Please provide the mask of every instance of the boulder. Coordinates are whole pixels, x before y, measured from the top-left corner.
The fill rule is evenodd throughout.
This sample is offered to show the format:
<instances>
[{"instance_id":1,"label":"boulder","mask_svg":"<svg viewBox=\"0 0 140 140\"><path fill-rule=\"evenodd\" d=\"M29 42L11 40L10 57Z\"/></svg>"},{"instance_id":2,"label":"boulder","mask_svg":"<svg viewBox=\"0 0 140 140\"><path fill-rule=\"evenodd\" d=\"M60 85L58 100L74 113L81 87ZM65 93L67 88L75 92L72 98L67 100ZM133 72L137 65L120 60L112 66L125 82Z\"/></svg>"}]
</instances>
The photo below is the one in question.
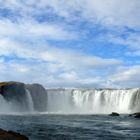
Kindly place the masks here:
<instances>
[{"instance_id":1,"label":"boulder","mask_svg":"<svg viewBox=\"0 0 140 140\"><path fill-rule=\"evenodd\" d=\"M25 136L25 135L12 131L8 131L1 129L0 130L0 140L29 140L28 137Z\"/></svg>"},{"instance_id":2,"label":"boulder","mask_svg":"<svg viewBox=\"0 0 140 140\"><path fill-rule=\"evenodd\" d=\"M119 113L115 112L111 112L113 113L109 114L109 116L119 116Z\"/></svg>"},{"instance_id":3,"label":"boulder","mask_svg":"<svg viewBox=\"0 0 140 140\"><path fill-rule=\"evenodd\" d=\"M140 118L140 112L135 112L137 113L130 114L128 115L133 117L136 118Z\"/></svg>"}]
</instances>

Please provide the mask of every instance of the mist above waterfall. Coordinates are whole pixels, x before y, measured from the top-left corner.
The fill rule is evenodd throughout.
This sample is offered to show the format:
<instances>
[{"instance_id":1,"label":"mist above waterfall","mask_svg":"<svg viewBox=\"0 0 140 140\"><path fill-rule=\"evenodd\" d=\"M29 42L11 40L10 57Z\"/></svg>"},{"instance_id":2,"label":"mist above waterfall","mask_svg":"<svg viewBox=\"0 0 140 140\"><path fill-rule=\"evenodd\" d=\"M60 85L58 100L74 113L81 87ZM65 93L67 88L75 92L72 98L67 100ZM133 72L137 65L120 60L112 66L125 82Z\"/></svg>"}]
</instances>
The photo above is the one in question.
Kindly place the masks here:
<instances>
[{"instance_id":1,"label":"mist above waterfall","mask_svg":"<svg viewBox=\"0 0 140 140\"><path fill-rule=\"evenodd\" d=\"M110 113L114 111L120 113L131 113L140 111L140 89L85 89L46 89L42 86L38 84L34 84L28 85L21 83L11 83L9 84L5 84L0 86L0 113L11 113L15 112L22 113L24 112L29 113L52 113L73 114L106 114Z\"/></svg>"}]
</instances>

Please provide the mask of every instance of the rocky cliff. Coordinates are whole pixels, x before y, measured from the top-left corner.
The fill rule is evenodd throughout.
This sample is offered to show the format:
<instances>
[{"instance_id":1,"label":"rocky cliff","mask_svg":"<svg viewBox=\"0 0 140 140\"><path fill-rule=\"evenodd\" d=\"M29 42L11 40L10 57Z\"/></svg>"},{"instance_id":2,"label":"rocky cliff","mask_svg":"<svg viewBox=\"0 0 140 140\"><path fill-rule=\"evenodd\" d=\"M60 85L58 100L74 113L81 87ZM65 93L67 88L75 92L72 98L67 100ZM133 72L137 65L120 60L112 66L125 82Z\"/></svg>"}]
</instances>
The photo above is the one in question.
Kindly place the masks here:
<instances>
[{"instance_id":1,"label":"rocky cliff","mask_svg":"<svg viewBox=\"0 0 140 140\"><path fill-rule=\"evenodd\" d=\"M20 112L37 111L46 111L47 105L47 93L45 89L42 85L36 84L26 84L18 82L4 82L0 83L0 100L2 100L0 105L1 105L2 107L2 103L4 104L3 106L6 107L11 108L9 109L16 112Z\"/></svg>"},{"instance_id":2,"label":"rocky cliff","mask_svg":"<svg viewBox=\"0 0 140 140\"><path fill-rule=\"evenodd\" d=\"M26 91L24 83L16 82L2 82L4 83L0 83L0 93L9 104L9 105L13 106L14 109L15 107L15 111L26 111L28 108L28 102L26 96Z\"/></svg>"},{"instance_id":3,"label":"rocky cliff","mask_svg":"<svg viewBox=\"0 0 140 140\"><path fill-rule=\"evenodd\" d=\"M34 107L35 111L42 111L40 112L45 111L46 111L47 107L47 101L46 102L47 99L47 92L43 86L39 84L35 83L37 84L30 84L26 85L26 88L29 90L32 97ZM46 100L44 100L45 98Z\"/></svg>"}]
</instances>

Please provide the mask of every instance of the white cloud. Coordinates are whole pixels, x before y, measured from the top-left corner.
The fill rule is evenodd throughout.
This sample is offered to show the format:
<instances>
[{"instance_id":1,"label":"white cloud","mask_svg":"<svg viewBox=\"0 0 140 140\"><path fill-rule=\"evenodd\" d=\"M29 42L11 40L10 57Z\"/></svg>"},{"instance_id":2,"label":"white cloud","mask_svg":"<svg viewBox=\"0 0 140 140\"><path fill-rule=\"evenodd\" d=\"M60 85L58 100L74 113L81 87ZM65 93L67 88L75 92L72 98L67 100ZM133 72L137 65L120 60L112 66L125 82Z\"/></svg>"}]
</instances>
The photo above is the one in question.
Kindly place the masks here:
<instances>
[{"instance_id":1,"label":"white cloud","mask_svg":"<svg viewBox=\"0 0 140 140\"><path fill-rule=\"evenodd\" d=\"M100 0L80 0L82 1L74 0L67 1L55 0L50 1L52 2L41 0L42 3L52 7L56 13L63 16L64 15L69 15L68 18L72 15L72 13L76 11L80 11L82 13L82 17L86 18L86 20L92 21L103 24L103 25L122 26L126 26L134 28L140 28L140 20L139 22L140 14L140 1L138 0L128 1L130 0L108 0L104 1Z\"/></svg>"},{"instance_id":2,"label":"white cloud","mask_svg":"<svg viewBox=\"0 0 140 140\"><path fill-rule=\"evenodd\" d=\"M0 58L0 74L2 75L0 80L10 80L38 82L52 86L92 86L98 87L100 86L105 87L117 85L122 86L134 86L138 85L140 73L139 74L140 67L136 66L117 69L120 65L124 65L123 61L119 59L98 57L93 55L89 55L67 48L67 42L65 48L58 48L55 46L50 46L47 40L56 41L75 41L84 35L78 32L71 27L75 25L77 21L85 21L90 24L91 27L97 24L103 28L105 28L112 33L107 34L103 34L105 41L112 42L116 44L123 45L130 47L135 52L127 52L127 54L139 55L140 43L139 32L135 33L135 31L139 31L140 27L140 0L135 0L131 1L127 0L105 0L107 1L99 0L71 0L67 1L61 0L40 0L40 3L36 0L21 1L15 0L0 0L1 7L10 9L15 14L8 18L0 17L0 55L6 57L14 56L20 58L16 60L11 60L5 61L5 58ZM41 14L47 15L47 12L51 16L56 15L52 18L58 17L64 19L62 24L59 20L49 21L47 20L41 23L36 20L36 16L41 16ZM125 31L125 27L134 29L134 32L129 33ZM12 16L16 16L16 14L20 16L14 22L11 20ZM127 34L127 38L122 38L122 33ZM69 25L69 21L73 21L73 25ZM20 59L25 59L24 62Z\"/></svg>"},{"instance_id":3,"label":"white cloud","mask_svg":"<svg viewBox=\"0 0 140 140\"><path fill-rule=\"evenodd\" d=\"M117 66L122 64L122 60L112 59L106 59L98 57L93 56L89 56L85 54L82 54L72 50L54 48L48 46L45 52L43 52L44 50L38 52L36 51L31 51L35 48L30 49L29 50L27 45L23 46L18 46L10 47L13 49L12 52L8 46L5 51L1 50L1 54L7 56L12 56L10 55L15 54L20 58L27 58L24 60L17 59L13 60L5 61L1 61L0 69L0 73L2 74L1 78L2 82L4 80L13 80L27 82L37 82L41 83L45 85L52 86L84 86L84 83L86 86L93 85L98 85L97 81L99 82L99 80L97 80L96 71L102 71L100 70L106 71L107 67L111 69ZM89 80L89 77L91 77L88 85L87 81ZM8 72L8 76L6 76L7 74ZM6 43L5 46L6 48ZM34 59L36 60L31 60Z\"/></svg>"},{"instance_id":4,"label":"white cloud","mask_svg":"<svg viewBox=\"0 0 140 140\"><path fill-rule=\"evenodd\" d=\"M124 56L139 56L140 54L140 33L138 32L128 32L123 30L121 33L121 29L119 30L118 28L119 32L117 34L109 33L104 34L106 35L102 35L98 36L98 41L101 42L105 42L112 43L112 44L124 46L124 47L126 50L124 54ZM117 51L117 46L116 49Z\"/></svg>"},{"instance_id":5,"label":"white cloud","mask_svg":"<svg viewBox=\"0 0 140 140\"><path fill-rule=\"evenodd\" d=\"M113 59L106 59L94 56L90 56L80 53L76 51L73 51L69 49L63 49L51 48L47 50L47 51L40 54L40 58L41 58L46 61L52 62L60 64L60 65L65 67L66 70L73 70L71 69L78 70L82 70L94 68L96 69L97 68L107 67L108 66L119 65L123 63L121 60Z\"/></svg>"},{"instance_id":6,"label":"white cloud","mask_svg":"<svg viewBox=\"0 0 140 140\"><path fill-rule=\"evenodd\" d=\"M138 65L139 66L124 67L118 68L118 70L115 74L110 77L112 82L116 85L118 85L120 87L129 87L127 88L134 87L139 87L140 80L139 76L140 78L140 66Z\"/></svg>"},{"instance_id":7,"label":"white cloud","mask_svg":"<svg viewBox=\"0 0 140 140\"><path fill-rule=\"evenodd\" d=\"M69 80L76 80L77 78L77 73L73 71L68 72L70 73L66 72L68 73L60 73L60 75L58 76L62 81L62 79Z\"/></svg>"},{"instance_id":8,"label":"white cloud","mask_svg":"<svg viewBox=\"0 0 140 140\"><path fill-rule=\"evenodd\" d=\"M124 38L120 37L122 36L108 35L108 37L109 41L115 43L115 44L119 44L123 45L136 49L140 49L140 33L125 33L128 35Z\"/></svg>"},{"instance_id":9,"label":"white cloud","mask_svg":"<svg viewBox=\"0 0 140 140\"><path fill-rule=\"evenodd\" d=\"M30 58L34 57L34 52L30 50L32 49L28 48L30 47L28 43L26 43L22 44L16 41L8 39L9 38L0 38L0 48L1 52L0 50L0 55L4 56L8 56L15 55L19 57Z\"/></svg>"},{"instance_id":10,"label":"white cloud","mask_svg":"<svg viewBox=\"0 0 140 140\"><path fill-rule=\"evenodd\" d=\"M139 9L140 5L140 1L138 0L128 1L130 0L122 0L124 1L118 0L107 0L103 2L102 0L94 0L92 1L86 1L86 3L84 7L86 7L85 13L87 12L86 16L90 15L92 19L95 15L98 20L98 21L103 22L103 24L112 25L126 26L131 27L140 27L140 21L138 20L140 16L140 12Z\"/></svg>"},{"instance_id":11,"label":"white cloud","mask_svg":"<svg viewBox=\"0 0 140 140\"><path fill-rule=\"evenodd\" d=\"M42 9L44 13L44 11L49 11L50 9L49 8L54 9L51 12L63 17L68 18L72 17L75 11L80 11L82 16L83 17L90 21L94 21L100 22L107 25L115 25L133 27L135 28L140 27L140 20L139 22L140 14L140 1L138 0L132 0L134 1L126 0L108 0L104 1L100 0L79 0L70 0L66 1L62 0L39 0L41 1L33 0L24 1L10 0L0 0L2 6L8 7L13 10L17 9L19 10L20 8L20 12L24 13L24 15L29 16L33 16L31 15L38 14Z\"/></svg>"},{"instance_id":12,"label":"white cloud","mask_svg":"<svg viewBox=\"0 0 140 140\"><path fill-rule=\"evenodd\" d=\"M35 38L38 39L43 38L47 40L70 40L77 39L78 37L78 33L69 31L63 27L62 26L62 25L57 24L43 23L39 23L35 21L31 20L21 21L19 23L13 22L9 21L11 20L4 19L2 20L0 20L0 36L4 37L17 38L24 38L22 37L29 39Z\"/></svg>"}]
</instances>

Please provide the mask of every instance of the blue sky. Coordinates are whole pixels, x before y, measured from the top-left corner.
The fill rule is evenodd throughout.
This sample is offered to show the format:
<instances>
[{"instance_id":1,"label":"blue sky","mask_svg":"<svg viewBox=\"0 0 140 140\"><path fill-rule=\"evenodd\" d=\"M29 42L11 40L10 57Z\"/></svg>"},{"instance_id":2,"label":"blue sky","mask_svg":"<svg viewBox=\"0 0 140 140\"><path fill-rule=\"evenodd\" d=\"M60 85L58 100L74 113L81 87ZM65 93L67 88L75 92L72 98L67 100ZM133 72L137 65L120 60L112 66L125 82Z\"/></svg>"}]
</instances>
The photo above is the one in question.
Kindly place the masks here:
<instances>
[{"instance_id":1,"label":"blue sky","mask_svg":"<svg viewBox=\"0 0 140 140\"><path fill-rule=\"evenodd\" d=\"M0 0L0 76L0 81L19 81L29 83L37 82L42 84L47 87L85 87L89 88L100 87L113 88L140 87L140 8L140 0L105 0L107 1L99 0L41 0Z\"/></svg>"}]
</instances>

